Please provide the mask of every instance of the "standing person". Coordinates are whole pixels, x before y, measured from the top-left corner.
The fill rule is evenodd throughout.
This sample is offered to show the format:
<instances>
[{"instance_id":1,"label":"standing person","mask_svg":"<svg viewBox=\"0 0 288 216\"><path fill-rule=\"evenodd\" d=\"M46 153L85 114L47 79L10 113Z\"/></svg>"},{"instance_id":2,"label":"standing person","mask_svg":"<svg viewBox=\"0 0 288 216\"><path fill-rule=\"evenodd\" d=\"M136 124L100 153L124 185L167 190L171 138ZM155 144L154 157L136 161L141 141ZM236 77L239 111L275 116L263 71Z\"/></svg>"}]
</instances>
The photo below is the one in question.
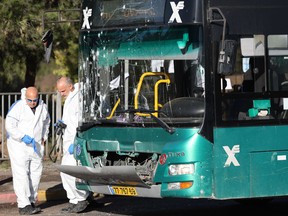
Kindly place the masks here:
<instances>
[{"instance_id":1,"label":"standing person","mask_svg":"<svg viewBox=\"0 0 288 216\"><path fill-rule=\"evenodd\" d=\"M39 213L41 209L35 206L36 199L43 168L44 144L48 137L50 121L50 117L47 106L42 100L39 100L38 90L34 87L30 87L22 89L22 93L21 100L16 101L11 107L7 114L6 119L5 126L7 133L7 146L11 165L13 180L13 186L17 199L17 203L20 215L29 215Z\"/></svg>"},{"instance_id":2,"label":"standing person","mask_svg":"<svg viewBox=\"0 0 288 216\"><path fill-rule=\"evenodd\" d=\"M62 120L67 126L64 132L63 137L63 155L61 165L72 165L76 166L76 161L73 154L74 140L76 133L76 128L78 127L79 115L79 107L80 109L79 100L79 84L77 83L73 84L73 81L68 77L60 77L57 81L57 90L65 100L63 109L63 113ZM62 172L60 173L61 177L63 186L66 191L69 201L69 205L61 210L62 212L73 213L79 213L85 210L89 203L87 199L90 193L84 190L80 190L76 188L75 177L69 175Z\"/></svg>"}]
</instances>

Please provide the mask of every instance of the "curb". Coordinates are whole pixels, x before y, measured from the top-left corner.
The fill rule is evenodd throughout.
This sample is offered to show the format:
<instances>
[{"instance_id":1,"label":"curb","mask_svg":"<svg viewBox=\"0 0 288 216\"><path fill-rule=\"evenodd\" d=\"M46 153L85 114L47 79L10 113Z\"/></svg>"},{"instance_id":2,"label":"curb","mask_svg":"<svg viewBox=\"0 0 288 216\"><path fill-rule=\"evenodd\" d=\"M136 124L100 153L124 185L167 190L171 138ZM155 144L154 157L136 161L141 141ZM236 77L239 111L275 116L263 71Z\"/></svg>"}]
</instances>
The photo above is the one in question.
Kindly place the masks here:
<instances>
[{"instance_id":1,"label":"curb","mask_svg":"<svg viewBox=\"0 0 288 216\"><path fill-rule=\"evenodd\" d=\"M37 200L43 202L41 201L63 200L67 199L66 192L64 189L60 189L52 190L54 191L47 189L49 190L39 190L38 193Z\"/></svg>"},{"instance_id":2,"label":"curb","mask_svg":"<svg viewBox=\"0 0 288 216\"><path fill-rule=\"evenodd\" d=\"M48 201L63 200L67 199L65 190L60 188L51 190L51 188L50 188L46 190L39 190L38 193L37 201L41 202ZM17 197L15 193L0 193L0 204L15 203L17 202Z\"/></svg>"},{"instance_id":3,"label":"curb","mask_svg":"<svg viewBox=\"0 0 288 216\"><path fill-rule=\"evenodd\" d=\"M17 194L12 193L8 193L6 194L0 194L0 204L11 203L16 203L17 198L16 195Z\"/></svg>"}]
</instances>

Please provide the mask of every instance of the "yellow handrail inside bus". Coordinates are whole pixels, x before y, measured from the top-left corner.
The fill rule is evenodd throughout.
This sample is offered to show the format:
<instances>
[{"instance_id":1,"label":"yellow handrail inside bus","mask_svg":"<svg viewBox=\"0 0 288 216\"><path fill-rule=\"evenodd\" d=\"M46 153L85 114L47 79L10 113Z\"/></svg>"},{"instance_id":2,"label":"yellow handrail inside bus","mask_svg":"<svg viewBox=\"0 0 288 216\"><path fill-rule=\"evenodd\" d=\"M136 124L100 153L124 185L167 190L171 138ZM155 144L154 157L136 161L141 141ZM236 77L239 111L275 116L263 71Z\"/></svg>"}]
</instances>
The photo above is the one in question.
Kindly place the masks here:
<instances>
[{"instance_id":1,"label":"yellow handrail inside bus","mask_svg":"<svg viewBox=\"0 0 288 216\"><path fill-rule=\"evenodd\" d=\"M158 103L158 97L159 99L158 94L159 96L158 88L159 84L166 83L166 84L170 84L170 79L166 79L162 80L158 80L155 85L154 90L154 110L157 111L158 111L158 109L161 105L162 107L162 105ZM154 114L154 116L158 117L158 112L152 113Z\"/></svg>"},{"instance_id":2,"label":"yellow handrail inside bus","mask_svg":"<svg viewBox=\"0 0 288 216\"><path fill-rule=\"evenodd\" d=\"M143 82L144 78L148 76L159 76L164 75L165 77L165 79L161 79L161 80L169 80L169 82L170 84L170 79L168 74L164 72L146 72L141 75L137 88L134 99L134 108L137 109L138 109L139 97L140 92ZM160 81L157 81L154 88L154 94L157 94L156 98L154 95L154 99L157 98L157 102L155 99L154 103L154 107L155 109L157 103L157 111L158 109L158 86L160 83L158 85L157 83ZM150 114L142 113L138 112L134 114L136 114L140 116L150 116ZM167 81L165 81L166 84L167 83L168 83ZM165 83L164 82L161 82L162 83Z\"/></svg>"},{"instance_id":3,"label":"yellow handrail inside bus","mask_svg":"<svg viewBox=\"0 0 288 216\"><path fill-rule=\"evenodd\" d=\"M107 119L111 119L113 116L116 109L120 102L120 98L119 97L113 108L109 116L105 118Z\"/></svg>"}]
</instances>

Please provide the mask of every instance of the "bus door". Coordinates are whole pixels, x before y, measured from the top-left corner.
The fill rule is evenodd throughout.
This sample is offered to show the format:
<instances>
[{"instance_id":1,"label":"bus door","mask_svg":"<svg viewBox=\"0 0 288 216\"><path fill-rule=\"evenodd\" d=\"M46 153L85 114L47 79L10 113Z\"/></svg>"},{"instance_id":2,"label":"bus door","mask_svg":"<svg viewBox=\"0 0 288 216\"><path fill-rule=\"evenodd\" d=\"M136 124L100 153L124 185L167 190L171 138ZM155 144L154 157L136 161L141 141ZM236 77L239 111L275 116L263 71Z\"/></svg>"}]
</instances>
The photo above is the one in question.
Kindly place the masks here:
<instances>
[{"instance_id":1,"label":"bus door","mask_svg":"<svg viewBox=\"0 0 288 216\"><path fill-rule=\"evenodd\" d=\"M288 184L284 179L288 178L288 174L285 170L287 169L288 165L287 157L288 151L287 101L288 93L286 88L287 84L288 64L288 50L287 43L288 35L255 35L251 37L239 37L237 40L237 48L236 63L233 72L226 75L218 74L221 83L219 93L220 104L217 115L219 115L217 125L214 129L215 182L215 193L218 198L231 197L241 198L250 197L280 196L288 194Z\"/></svg>"}]
</instances>

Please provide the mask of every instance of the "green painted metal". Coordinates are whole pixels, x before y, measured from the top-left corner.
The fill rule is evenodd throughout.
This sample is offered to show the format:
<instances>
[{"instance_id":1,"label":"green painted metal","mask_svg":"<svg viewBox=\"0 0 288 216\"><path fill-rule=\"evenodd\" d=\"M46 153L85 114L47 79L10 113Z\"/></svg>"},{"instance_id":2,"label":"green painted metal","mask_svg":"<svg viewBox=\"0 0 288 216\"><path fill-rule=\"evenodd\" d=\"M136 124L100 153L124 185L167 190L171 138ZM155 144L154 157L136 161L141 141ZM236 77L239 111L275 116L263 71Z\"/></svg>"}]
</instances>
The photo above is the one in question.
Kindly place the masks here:
<instances>
[{"instance_id":1,"label":"green painted metal","mask_svg":"<svg viewBox=\"0 0 288 216\"><path fill-rule=\"evenodd\" d=\"M220 199L239 198L250 198L270 196L279 196L288 194L288 183L286 180L288 177L288 163L287 159L288 147L288 126L257 126L253 127L215 128L215 139L213 155L214 161L214 171L215 197Z\"/></svg>"},{"instance_id":2,"label":"green painted metal","mask_svg":"<svg viewBox=\"0 0 288 216\"><path fill-rule=\"evenodd\" d=\"M164 146L168 143L174 143L176 147L184 140L191 138L193 134L197 133L197 129L178 129L174 134L170 134L165 131L161 128L153 128L131 127L95 127L83 132L78 132L78 136L76 139L76 143L83 145L85 145L85 139L87 142L87 151L107 151L111 152L115 151L119 152L134 152L157 153L162 153ZM87 160L88 156L86 156L82 159ZM81 153L86 152L85 149Z\"/></svg>"},{"instance_id":3,"label":"green painted metal","mask_svg":"<svg viewBox=\"0 0 288 216\"><path fill-rule=\"evenodd\" d=\"M76 156L77 160L81 161L82 165L93 167L89 154L94 151L101 152L116 152L120 155L125 153L134 154L142 152L147 153L152 153L165 154L167 158L166 164L158 164L153 181L158 184L162 184L161 191L161 195L164 197L206 197L210 198L212 195L212 155L212 144L197 133L199 129L195 128L180 128L173 134L169 134L161 128L119 128L95 127L83 132L78 132L78 135L75 141L78 149ZM168 175L168 166L172 164L181 164L194 163L196 171L194 175L172 176ZM168 190L167 187L168 183L175 182L184 182L193 181L193 187L185 190Z\"/></svg>"},{"instance_id":4,"label":"green painted metal","mask_svg":"<svg viewBox=\"0 0 288 216\"><path fill-rule=\"evenodd\" d=\"M92 166L90 159L89 152L97 149L97 151L115 151L119 153L156 152L160 154L166 154L168 160L163 164L158 164L153 181L158 184L161 184L161 197L170 197L204 198L225 199L250 198L272 196L282 196L288 194L288 184L286 180L288 177L288 172L282 172L288 167L288 163L286 159L288 152L288 126L264 126L260 127L249 127L215 128L215 143L211 144L204 138L197 133L197 129L177 129L176 133L172 135L166 132L161 128L107 128L103 127L93 128L87 131L80 133L78 138L76 138L76 143L81 146L82 150L76 159L80 160L82 165ZM180 164L183 163L195 163L195 175L171 176L168 175L168 166L171 164ZM193 181L193 187L183 190L168 190L168 183L175 182ZM85 149L86 143L83 139L88 140L87 145L87 152ZM261 136L254 136L258 134Z\"/></svg>"},{"instance_id":5,"label":"green painted metal","mask_svg":"<svg viewBox=\"0 0 288 216\"><path fill-rule=\"evenodd\" d=\"M81 161L81 165L84 166L94 167L93 166L91 163L90 158L89 152L88 154L86 144L87 143L86 140L82 139L78 139L77 136L74 141L74 143L76 146L74 154L75 157Z\"/></svg>"},{"instance_id":6,"label":"green painted metal","mask_svg":"<svg viewBox=\"0 0 288 216\"><path fill-rule=\"evenodd\" d=\"M212 167L213 160L211 160L213 147L208 141L197 133L192 134L194 135L186 139L180 139L175 142L170 142L165 145L162 154L167 154L167 160L165 164L161 165L159 163L155 176L155 182L162 183L161 192L162 197L185 197L194 198L198 197L207 198L212 198L212 172ZM191 163L195 164L195 174L190 175L168 176L168 165L175 164L182 164L189 164ZM168 183L172 182L193 182L192 187L183 190L168 190Z\"/></svg>"}]
</instances>

